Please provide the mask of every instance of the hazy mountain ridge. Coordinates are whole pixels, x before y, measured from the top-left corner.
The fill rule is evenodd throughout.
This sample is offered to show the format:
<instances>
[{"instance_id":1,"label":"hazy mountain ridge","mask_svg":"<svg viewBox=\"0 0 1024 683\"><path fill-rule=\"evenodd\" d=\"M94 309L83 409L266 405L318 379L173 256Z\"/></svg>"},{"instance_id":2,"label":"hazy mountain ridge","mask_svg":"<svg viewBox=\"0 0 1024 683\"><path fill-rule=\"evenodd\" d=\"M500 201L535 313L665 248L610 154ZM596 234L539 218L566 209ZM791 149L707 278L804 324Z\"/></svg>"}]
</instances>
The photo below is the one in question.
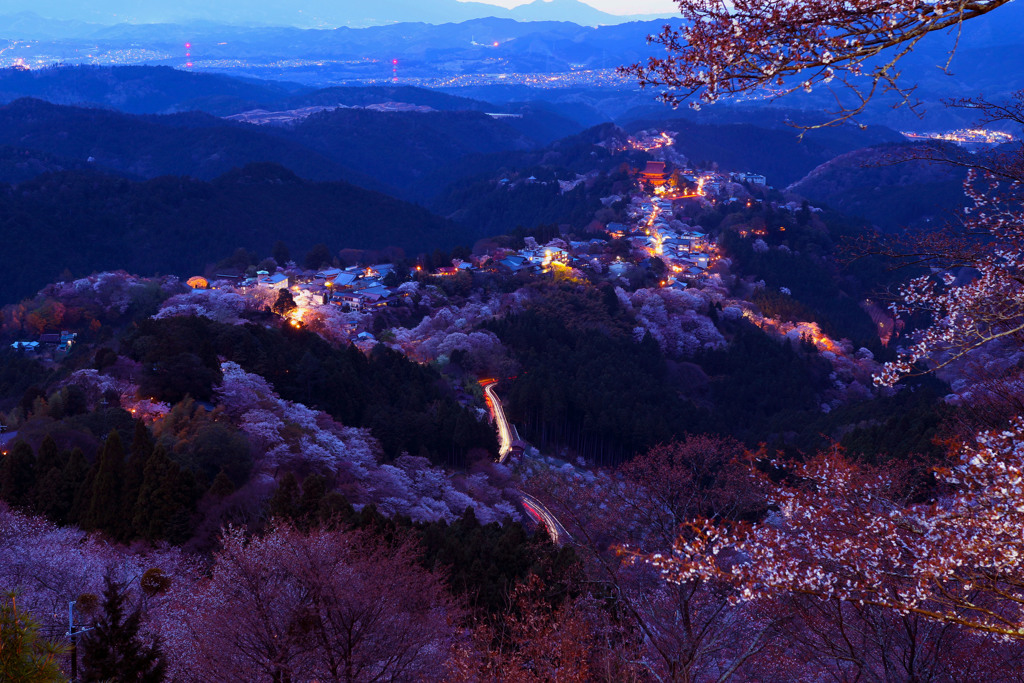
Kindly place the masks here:
<instances>
[{"instance_id":1,"label":"hazy mountain ridge","mask_svg":"<svg viewBox=\"0 0 1024 683\"><path fill-rule=\"evenodd\" d=\"M327 243L333 251L341 248L378 249L393 246L413 251L450 247L466 240L460 228L420 207L343 182L314 182L302 180L284 168L271 164L254 164L206 182L189 178L167 177L138 182L94 172L66 172L46 174L17 186L0 186L0 228L5 236L5 250L20 255L7 264L8 277L0 289L0 301L10 302L34 292L68 268L76 277L96 271L123 269L145 274L168 273L187 275L202 272L205 266L229 256L238 246L268 254L276 242L283 239L298 256L317 243Z\"/></svg>"},{"instance_id":2,"label":"hazy mountain ridge","mask_svg":"<svg viewBox=\"0 0 1024 683\"><path fill-rule=\"evenodd\" d=\"M968 204L962 184L966 174L966 169L948 164L924 161L903 161L912 145L904 143L855 150L831 159L788 188L814 202L824 204L845 214L866 219L884 230L897 231L907 227L922 227L929 224L940 224L952 218L953 213Z\"/></svg>"},{"instance_id":3,"label":"hazy mountain ridge","mask_svg":"<svg viewBox=\"0 0 1024 683\"><path fill-rule=\"evenodd\" d=\"M863 130L850 126L808 131L801 141L799 128L779 124L773 117L761 115L767 128L747 122L722 124L698 123L689 118L678 118L630 122L626 129L631 131L653 128L661 128L677 132L675 149L692 161L703 164L717 163L723 169L756 171L766 176L769 184L779 187L783 187L801 178L819 165L838 155L863 147L903 139L894 131L879 127Z\"/></svg>"},{"instance_id":4,"label":"hazy mountain ridge","mask_svg":"<svg viewBox=\"0 0 1024 683\"><path fill-rule=\"evenodd\" d=\"M211 22L248 26L269 25L314 28L346 26L359 27L386 25L398 22L420 22L440 24L490 17L508 18L526 22L539 21L562 21L588 25L616 24L653 18L664 15L617 15L606 13L578 0L539 0L511 9L479 2L459 2L455 0L432 0L428 3L411 0L380 0L371 4L331 2L327 0L303 0L283 6L262 6L231 0L215 3L205 3L198 0L183 0L173 3L147 3L143 5L129 0L113 0L85 5L64 0L43 0L34 4L31 12L25 12L25 6L10 0L0 0L0 17L6 15L19 20L15 26L35 27L40 21L58 17L63 20L57 35L82 35L99 27L127 23Z\"/></svg>"},{"instance_id":5,"label":"hazy mountain ridge","mask_svg":"<svg viewBox=\"0 0 1024 683\"><path fill-rule=\"evenodd\" d=\"M268 161L284 165L302 177L315 180L343 179L366 187L400 195L406 183L462 156L533 148L542 144L518 131L530 119L514 120L515 125L472 111L440 111L427 114L344 109L315 115L288 129L229 122L201 112L140 116L105 110L53 105L40 100L22 99L0 108L0 145L11 145L90 163L139 178L151 178L164 175L185 175L208 180L248 163Z\"/></svg>"}]
</instances>

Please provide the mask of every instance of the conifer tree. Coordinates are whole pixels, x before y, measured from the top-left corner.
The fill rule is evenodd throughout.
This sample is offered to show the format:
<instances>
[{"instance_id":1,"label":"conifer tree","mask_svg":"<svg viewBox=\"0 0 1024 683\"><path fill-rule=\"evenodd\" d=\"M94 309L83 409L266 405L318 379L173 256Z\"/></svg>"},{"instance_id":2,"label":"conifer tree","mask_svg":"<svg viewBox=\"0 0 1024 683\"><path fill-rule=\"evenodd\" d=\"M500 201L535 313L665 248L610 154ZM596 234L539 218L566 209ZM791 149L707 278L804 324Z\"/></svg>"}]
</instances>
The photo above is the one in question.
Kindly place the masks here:
<instances>
[{"instance_id":1,"label":"conifer tree","mask_svg":"<svg viewBox=\"0 0 1024 683\"><path fill-rule=\"evenodd\" d=\"M16 595L12 593L5 596L0 605L0 681L35 683L46 683L64 681L57 663L57 657L62 653L62 648L55 644L40 638L38 634L38 625L28 614L18 611Z\"/></svg>"},{"instance_id":2,"label":"conifer tree","mask_svg":"<svg viewBox=\"0 0 1024 683\"><path fill-rule=\"evenodd\" d=\"M68 499L67 523L84 526L84 520L91 505L93 483L95 478L95 464L91 467L80 448L75 448L72 452L67 463L62 472L62 489Z\"/></svg>"},{"instance_id":3,"label":"conifer tree","mask_svg":"<svg viewBox=\"0 0 1024 683\"><path fill-rule=\"evenodd\" d=\"M184 542L190 534L190 519L195 500L195 480L191 473L183 469L168 457L163 446L157 444L147 462L143 480L135 505L132 521L136 533L149 540L166 540L176 543Z\"/></svg>"},{"instance_id":4,"label":"conifer tree","mask_svg":"<svg viewBox=\"0 0 1024 683\"><path fill-rule=\"evenodd\" d=\"M279 267L284 267L287 262L291 260L290 251L286 243L281 240L278 240L273 247L272 255Z\"/></svg>"},{"instance_id":5,"label":"conifer tree","mask_svg":"<svg viewBox=\"0 0 1024 683\"><path fill-rule=\"evenodd\" d=\"M32 496L32 503L35 511L59 523L65 522L73 491L69 497L65 492L63 485L63 472L68 460L68 453L60 451L51 436L47 435L42 442L36 460L37 481Z\"/></svg>"},{"instance_id":6,"label":"conifer tree","mask_svg":"<svg viewBox=\"0 0 1024 683\"><path fill-rule=\"evenodd\" d=\"M215 498L222 499L233 493L235 489L234 485L224 469L221 469L213 481L209 490L209 494Z\"/></svg>"},{"instance_id":7,"label":"conifer tree","mask_svg":"<svg viewBox=\"0 0 1024 683\"><path fill-rule=\"evenodd\" d=\"M137 420L135 424L135 430L132 443L130 456L126 464L126 474L123 500L124 508L123 513L126 520L133 520L141 487L143 483L145 468L149 459L153 452L153 441L149 430L141 420ZM134 529L135 534L142 533L138 529Z\"/></svg>"},{"instance_id":8,"label":"conifer tree","mask_svg":"<svg viewBox=\"0 0 1024 683\"><path fill-rule=\"evenodd\" d=\"M293 473L287 471L279 482L278 487L270 501L270 510L271 516L291 521L298 517L300 492L298 481Z\"/></svg>"},{"instance_id":9,"label":"conifer tree","mask_svg":"<svg viewBox=\"0 0 1024 683\"><path fill-rule=\"evenodd\" d=\"M137 609L126 615L126 586L118 583L109 574L104 578L105 586L103 592L102 613L82 641L83 663L83 677L85 681L110 681L114 683L159 683L164 680L166 666L163 660L159 642L144 643L139 634L140 613Z\"/></svg>"},{"instance_id":10,"label":"conifer tree","mask_svg":"<svg viewBox=\"0 0 1024 683\"><path fill-rule=\"evenodd\" d=\"M326 479L322 475L314 474L306 477L302 486L302 494L298 506L298 524L300 528L307 529L316 524L318 520L320 508L327 491Z\"/></svg>"},{"instance_id":11,"label":"conifer tree","mask_svg":"<svg viewBox=\"0 0 1024 683\"><path fill-rule=\"evenodd\" d=\"M55 441L50 435L46 435L41 443L36 457L37 465L37 471L40 476L46 473L53 468L60 469L63 465L61 454Z\"/></svg>"},{"instance_id":12,"label":"conifer tree","mask_svg":"<svg viewBox=\"0 0 1024 683\"><path fill-rule=\"evenodd\" d=\"M130 533L130 524L123 514L124 505L123 501L126 472L125 455L120 435L113 429L108 436L99 458L87 517L84 521L85 527L101 530L118 539L125 539Z\"/></svg>"},{"instance_id":13,"label":"conifer tree","mask_svg":"<svg viewBox=\"0 0 1024 683\"><path fill-rule=\"evenodd\" d=\"M283 315L297 307L293 296L287 288L280 288L278 297L272 307L272 310L280 315Z\"/></svg>"},{"instance_id":14,"label":"conifer tree","mask_svg":"<svg viewBox=\"0 0 1024 683\"><path fill-rule=\"evenodd\" d=\"M36 474L35 457L31 448L26 442L18 442L0 464L0 497L10 505L18 507L27 505L31 503L31 496L36 480Z\"/></svg>"}]
</instances>

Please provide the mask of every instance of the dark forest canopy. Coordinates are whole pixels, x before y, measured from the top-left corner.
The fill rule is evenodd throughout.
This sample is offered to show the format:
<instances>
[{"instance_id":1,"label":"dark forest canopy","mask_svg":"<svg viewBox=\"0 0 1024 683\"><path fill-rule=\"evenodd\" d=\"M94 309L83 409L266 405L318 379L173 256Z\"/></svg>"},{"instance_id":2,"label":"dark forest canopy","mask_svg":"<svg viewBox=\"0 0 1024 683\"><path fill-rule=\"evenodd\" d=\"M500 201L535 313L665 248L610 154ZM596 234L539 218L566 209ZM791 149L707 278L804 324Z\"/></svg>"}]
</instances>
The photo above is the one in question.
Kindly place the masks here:
<instances>
[{"instance_id":1,"label":"dark forest canopy","mask_svg":"<svg viewBox=\"0 0 1024 683\"><path fill-rule=\"evenodd\" d=\"M231 254L239 246L268 256L278 240L284 240L294 253L303 253L315 244L325 243L334 251L344 248L374 249L395 246L413 253L435 247L449 248L466 240L459 227L414 205L342 182L310 182L274 164L256 164L231 172L211 182L179 177L163 177L140 183L91 172L68 172L45 175L16 187L0 186L0 230L5 236L5 250L20 256L7 262L7 277L0 287L0 301L12 302L37 290L67 270L77 277L101 270L126 269L144 274L169 273L188 276Z\"/></svg>"}]
</instances>

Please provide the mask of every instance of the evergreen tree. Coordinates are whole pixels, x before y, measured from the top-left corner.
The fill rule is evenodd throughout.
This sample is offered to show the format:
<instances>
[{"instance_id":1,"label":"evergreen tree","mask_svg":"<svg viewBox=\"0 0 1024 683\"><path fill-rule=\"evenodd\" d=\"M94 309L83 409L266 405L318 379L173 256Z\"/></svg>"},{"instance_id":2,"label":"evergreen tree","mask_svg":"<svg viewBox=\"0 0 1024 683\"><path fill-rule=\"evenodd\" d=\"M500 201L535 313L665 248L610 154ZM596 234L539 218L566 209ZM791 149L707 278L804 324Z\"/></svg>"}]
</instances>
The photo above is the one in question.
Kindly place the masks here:
<instances>
[{"instance_id":1,"label":"evergreen tree","mask_svg":"<svg viewBox=\"0 0 1024 683\"><path fill-rule=\"evenodd\" d=\"M75 448L72 452L62 472L62 491L67 506L66 519L68 523L84 526L83 521L91 505L92 488L95 477L95 466L90 466L81 449Z\"/></svg>"},{"instance_id":2,"label":"evergreen tree","mask_svg":"<svg viewBox=\"0 0 1024 683\"><path fill-rule=\"evenodd\" d=\"M67 511L71 504L70 496L66 495L63 486L63 472L68 460L68 453L59 451L56 442L48 434L41 444L36 461L37 480L32 499L33 506L36 512L45 515L52 520L59 523L66 521Z\"/></svg>"},{"instance_id":3,"label":"evergreen tree","mask_svg":"<svg viewBox=\"0 0 1024 683\"><path fill-rule=\"evenodd\" d=\"M307 529L316 524L318 520L320 508L327 491L326 479L322 475L314 474L306 477L302 486L302 495L299 501L298 510L298 517L301 528Z\"/></svg>"},{"instance_id":4,"label":"evergreen tree","mask_svg":"<svg viewBox=\"0 0 1024 683\"><path fill-rule=\"evenodd\" d=\"M60 470L63 466L60 452L57 445L52 436L46 435L42 441L36 457L37 465L37 472L42 475L55 468Z\"/></svg>"},{"instance_id":5,"label":"evergreen tree","mask_svg":"<svg viewBox=\"0 0 1024 683\"><path fill-rule=\"evenodd\" d=\"M274 259L280 267L284 267L287 262L291 260L290 252L286 244L282 241L278 239L273 248L272 255Z\"/></svg>"},{"instance_id":6,"label":"evergreen tree","mask_svg":"<svg viewBox=\"0 0 1024 683\"><path fill-rule=\"evenodd\" d=\"M321 243L316 245L306 254L305 261L305 267L310 270L318 270L325 265L329 266L332 260L330 249L325 244Z\"/></svg>"},{"instance_id":7,"label":"evergreen tree","mask_svg":"<svg viewBox=\"0 0 1024 683\"><path fill-rule=\"evenodd\" d=\"M224 469L221 469L213 481L209 490L210 495L218 499L222 499L232 494L235 490L234 485Z\"/></svg>"},{"instance_id":8,"label":"evergreen tree","mask_svg":"<svg viewBox=\"0 0 1024 683\"><path fill-rule=\"evenodd\" d=\"M299 512L299 501L300 493L298 481L293 473L288 472L280 479L278 487L270 501L270 510L271 516L290 521L297 519Z\"/></svg>"},{"instance_id":9,"label":"evergreen tree","mask_svg":"<svg viewBox=\"0 0 1024 683\"><path fill-rule=\"evenodd\" d=\"M32 494L36 481L36 468L35 457L31 448L26 442L18 442L7 456L3 458L0 468L0 497L12 506L19 507L29 505L32 501Z\"/></svg>"},{"instance_id":10,"label":"evergreen tree","mask_svg":"<svg viewBox=\"0 0 1024 683\"><path fill-rule=\"evenodd\" d=\"M118 583L108 574L105 578L105 586L103 592L102 613L89 632L82 638L83 666L83 680L88 681L110 681L114 683L160 683L164 679L166 667L158 640L146 645L139 636L140 613L137 609L125 615L126 587Z\"/></svg>"},{"instance_id":11,"label":"evergreen tree","mask_svg":"<svg viewBox=\"0 0 1024 683\"><path fill-rule=\"evenodd\" d=\"M9 681L13 683L44 683L64 681L57 663L57 658L62 652L62 648L55 644L40 638L38 634L38 624L26 613L18 611L16 597L13 593L5 596L0 606L0 681Z\"/></svg>"},{"instance_id":12,"label":"evergreen tree","mask_svg":"<svg viewBox=\"0 0 1024 683\"><path fill-rule=\"evenodd\" d=\"M136 510L137 502L144 477L144 471L148 461L153 452L154 445L149 430L141 420L137 420L135 424L135 430L131 447L131 454L126 464L126 475L123 500L124 508L123 513L126 520L132 521ZM133 535L142 534L141 530L134 528Z\"/></svg>"},{"instance_id":13,"label":"evergreen tree","mask_svg":"<svg viewBox=\"0 0 1024 683\"><path fill-rule=\"evenodd\" d=\"M125 539L130 533L130 521L124 518L124 488L126 476L125 454L120 436L116 430L111 430L98 461L89 509L84 524L87 528L102 530L117 539Z\"/></svg>"},{"instance_id":14,"label":"evergreen tree","mask_svg":"<svg viewBox=\"0 0 1024 683\"><path fill-rule=\"evenodd\" d=\"M151 541L166 540L176 543L185 542L191 533L190 519L195 500L195 481L193 476L168 457L162 445L156 445L146 464L143 481L134 508L132 522L136 533Z\"/></svg>"},{"instance_id":15,"label":"evergreen tree","mask_svg":"<svg viewBox=\"0 0 1024 683\"><path fill-rule=\"evenodd\" d=\"M280 288L278 297L272 307L273 312L283 315L297 307L293 296L287 288Z\"/></svg>"}]
</instances>

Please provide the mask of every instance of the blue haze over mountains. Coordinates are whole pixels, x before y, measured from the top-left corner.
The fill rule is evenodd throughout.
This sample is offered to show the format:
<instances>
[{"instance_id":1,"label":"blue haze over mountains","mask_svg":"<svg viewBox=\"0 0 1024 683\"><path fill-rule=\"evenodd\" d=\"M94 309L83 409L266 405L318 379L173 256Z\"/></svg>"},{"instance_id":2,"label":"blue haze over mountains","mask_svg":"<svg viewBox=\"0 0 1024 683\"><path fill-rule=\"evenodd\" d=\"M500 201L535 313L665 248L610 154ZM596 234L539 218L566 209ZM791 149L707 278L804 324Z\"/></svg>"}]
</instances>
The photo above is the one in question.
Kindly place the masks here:
<instances>
[{"instance_id":1,"label":"blue haze over mountains","mask_svg":"<svg viewBox=\"0 0 1024 683\"><path fill-rule=\"evenodd\" d=\"M373 2L322 0L297 0L293 2L263 2L182 0L141 3L134 0L103 0L96 2L78 2L74 0L43 0L31 4L31 13L25 12L25 4L14 0L1 0L0 16L9 15L8 24L31 30L39 38L39 29L52 31L48 37L79 36L90 30L89 24L97 25L192 22L196 21L247 26L291 26L304 28L367 27L405 22L448 23L488 17L510 18L520 21L565 21L585 25L613 24L653 18L664 15L615 15L603 12L577 0L537 0L510 10L485 3L450 0L377 0ZM60 21L57 25L46 26L40 19Z\"/></svg>"},{"instance_id":2,"label":"blue haze over mountains","mask_svg":"<svg viewBox=\"0 0 1024 683\"><path fill-rule=\"evenodd\" d=\"M46 1L32 5L32 15L8 0L0 0L0 49L19 43L4 55L18 54L33 68L46 63L97 63L90 55L140 51L146 55L111 62L185 67L184 44L190 41L197 71L216 71L242 77L290 82L310 87L390 82L392 58L399 61L399 82L410 83L500 72L527 74L560 74L575 69L607 69L642 60L655 51L644 40L668 21L664 19L595 27L581 24L602 23L592 7L568 0L522 6L512 11L478 3L439 2L399 4L404 0L386 0L385 4L349 3L337 5L336 12L352 14L346 21L351 27L366 23L353 17L370 7L393 12L406 23L351 29L338 17L341 28L319 29L264 25L239 26L226 23L244 8L234 3L185 4L172 12L172 6L130 3L87 5ZM915 96L924 102L929 119L923 123L906 108L892 110L889 102L878 101L867 113L868 121L900 129L941 128L969 123L969 116L943 110L943 98L983 95L998 99L1024 87L1024 23L1024 4L1016 2L966 24L949 74L940 69L956 36L928 36L903 63L905 79L919 84ZM542 89L492 83L449 86L450 93L490 102L569 101L590 109L587 124L629 116L653 118L678 115L653 101L653 91L640 92L626 81L618 89L566 88ZM83 24L101 10L124 17L129 6L147 8L139 23ZM831 95L824 89L811 95L786 98L786 107L818 110L831 104ZM288 23L280 7L256 6L267 14L267 22ZM575 21L516 21L507 17L578 16ZM15 99L20 93L0 88L0 102ZM476 11L496 16L469 19ZM173 20L180 23L143 23L160 19ZM430 24L451 18L461 23ZM44 14L60 20L41 19Z\"/></svg>"},{"instance_id":3,"label":"blue haze over mountains","mask_svg":"<svg viewBox=\"0 0 1024 683\"><path fill-rule=\"evenodd\" d=\"M249 26L229 25L240 4L182 4L179 14L137 16L140 22L166 20L178 23L98 23L97 11L120 12L131 4L75 5L44 1L33 5L34 14L4 15L19 8L0 0L0 49L18 42L32 70L0 69L0 183L31 183L40 199L29 208L15 191L0 188L10 210L45 216L47 207L61 204L67 186L108 198L111 224L128 216L154 234L167 232L180 211L164 195L178 197L191 224L208 227L220 219L203 209L209 196L233 206L248 206L253 186L275 186L281 207L310 222L304 207L315 202L327 214L344 211L334 194L367 206L386 206L410 228L404 237L397 228L375 242L356 243L353 236L366 235L372 214L352 220L343 240L360 248L449 246L517 228L493 184L509 173L566 178L592 170L598 142L626 131L659 127L681 132L678 150L691 159L719 162L728 168L758 170L782 188L823 167L806 187L831 200L846 195L873 198L878 181L855 186L865 174L833 158L867 147L904 142L897 130L957 127L971 122L971 114L943 108L942 98L979 95L997 99L1024 87L1024 3L1016 2L966 25L949 75L939 70L951 38L937 36L923 42L906 61L904 71L928 109L925 121L881 101L866 112L867 131L847 126L798 138L790 122L810 122L829 101L825 92L785 99L785 109L763 100L674 112L628 82L541 88L495 81L433 89L390 83L391 59L399 59L401 79L425 79L513 72L539 75L612 68L653 54L644 38L666 22L659 20L608 25L587 6L571 2L540 3L510 12L489 5L450 3L339 4L336 28L307 29L281 15L247 15ZM283 127L249 125L220 118L260 108L275 111L337 104L355 108L322 113ZM597 195L564 200L553 195L522 204L548 222L562 222L561 214L593 215ZM128 66L75 66L74 54L111 53L130 48L169 55ZM958 179L910 176L891 203L902 204L927 180L934 195L956 195ZM367 8L399 7L412 22L361 28ZM399 101L436 109L432 114L372 112L357 107ZM246 248L266 249L274 229L264 215L253 214L251 229L263 237ZM571 21L515 21L537 12L588 11ZM27 262L24 287L38 286L56 275ZM71 65L40 69L32 59L57 55ZM184 42L192 42L198 69L183 70ZM19 239L52 233L61 226L39 224ZM297 246L307 247L321 238L312 230ZM190 178L167 189L161 177ZM514 114L522 118L492 119L487 113ZM470 18L484 8L492 17ZM427 23L460 18L460 23ZM84 261L72 270L89 271Z\"/></svg>"}]
</instances>

